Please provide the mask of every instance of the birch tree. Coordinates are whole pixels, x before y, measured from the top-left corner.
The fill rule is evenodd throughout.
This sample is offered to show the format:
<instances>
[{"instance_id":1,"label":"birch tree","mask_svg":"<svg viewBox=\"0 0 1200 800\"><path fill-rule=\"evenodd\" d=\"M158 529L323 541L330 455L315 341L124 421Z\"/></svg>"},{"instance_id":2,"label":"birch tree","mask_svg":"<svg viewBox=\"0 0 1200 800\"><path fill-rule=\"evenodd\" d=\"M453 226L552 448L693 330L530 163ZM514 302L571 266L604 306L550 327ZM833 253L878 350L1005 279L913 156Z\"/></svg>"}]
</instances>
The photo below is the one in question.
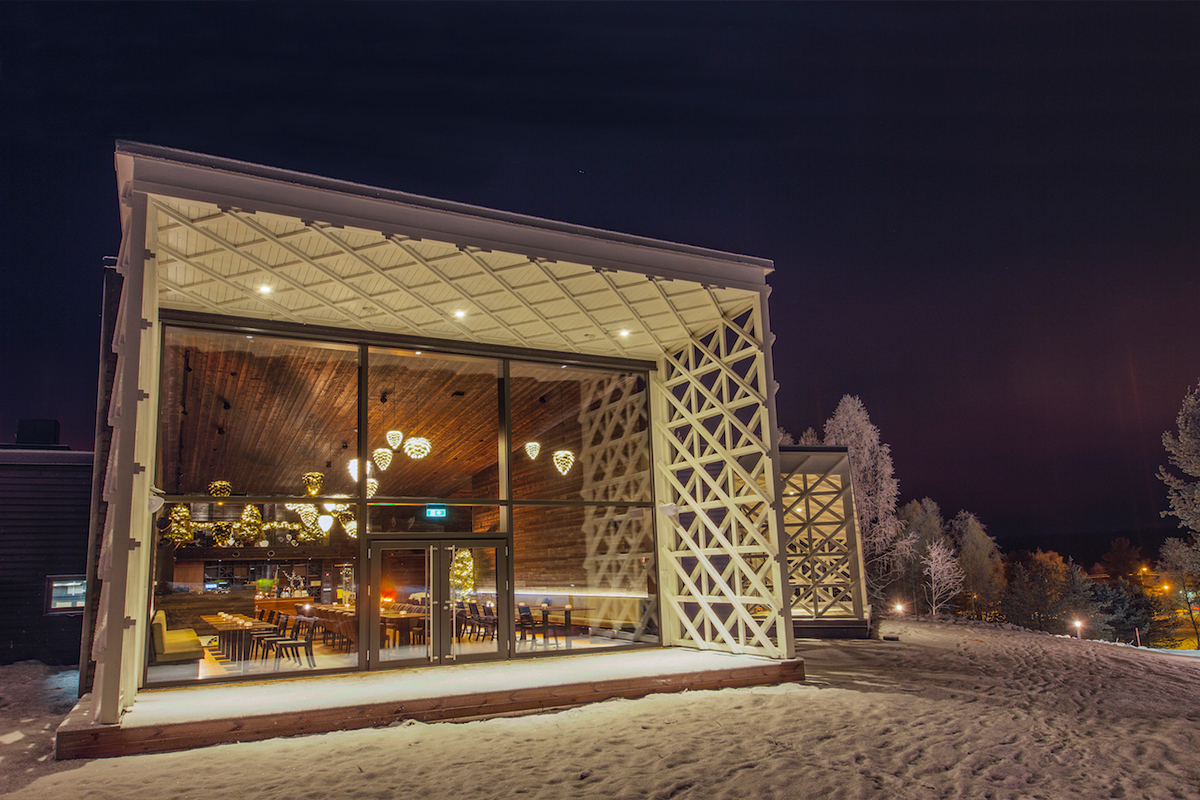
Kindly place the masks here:
<instances>
[{"instance_id":1,"label":"birch tree","mask_svg":"<svg viewBox=\"0 0 1200 800\"><path fill-rule=\"evenodd\" d=\"M943 542L936 542L930 545L922 559L926 581L924 585L926 597L932 614L936 616L942 607L951 600L961 591L963 584L963 572L950 546Z\"/></svg>"},{"instance_id":2,"label":"birch tree","mask_svg":"<svg viewBox=\"0 0 1200 800\"><path fill-rule=\"evenodd\" d=\"M1173 515L1180 520L1180 525L1200 535L1200 386L1187 392L1176 420L1179 434L1173 437L1170 432L1163 433L1163 443L1168 453L1169 461L1178 473L1160 466L1159 477L1167 485L1170 510L1163 512L1163 516Z\"/></svg>"},{"instance_id":3,"label":"birch tree","mask_svg":"<svg viewBox=\"0 0 1200 800\"><path fill-rule=\"evenodd\" d=\"M845 395L824 427L826 445L844 446L848 449L868 595L871 602L878 604L883 601L883 592L890 580L895 568L891 552L901 529L896 513L898 483L894 475L889 446L880 442L879 428L873 425L863 404L857 396Z\"/></svg>"}]
</instances>

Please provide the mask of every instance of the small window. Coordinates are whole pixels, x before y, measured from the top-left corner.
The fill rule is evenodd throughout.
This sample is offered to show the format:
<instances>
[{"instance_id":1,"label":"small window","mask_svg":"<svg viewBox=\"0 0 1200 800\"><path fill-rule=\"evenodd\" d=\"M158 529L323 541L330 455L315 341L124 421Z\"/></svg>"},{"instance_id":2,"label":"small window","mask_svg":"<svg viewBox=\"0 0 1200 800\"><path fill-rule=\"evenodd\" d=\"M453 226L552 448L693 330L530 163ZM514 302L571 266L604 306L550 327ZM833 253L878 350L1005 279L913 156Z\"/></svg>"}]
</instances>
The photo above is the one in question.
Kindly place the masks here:
<instances>
[{"instance_id":1,"label":"small window","mask_svg":"<svg viewBox=\"0 0 1200 800\"><path fill-rule=\"evenodd\" d=\"M46 609L46 614L65 614L82 613L87 599L87 590L86 577L82 575L55 575L47 576L46 593L47 604Z\"/></svg>"}]
</instances>

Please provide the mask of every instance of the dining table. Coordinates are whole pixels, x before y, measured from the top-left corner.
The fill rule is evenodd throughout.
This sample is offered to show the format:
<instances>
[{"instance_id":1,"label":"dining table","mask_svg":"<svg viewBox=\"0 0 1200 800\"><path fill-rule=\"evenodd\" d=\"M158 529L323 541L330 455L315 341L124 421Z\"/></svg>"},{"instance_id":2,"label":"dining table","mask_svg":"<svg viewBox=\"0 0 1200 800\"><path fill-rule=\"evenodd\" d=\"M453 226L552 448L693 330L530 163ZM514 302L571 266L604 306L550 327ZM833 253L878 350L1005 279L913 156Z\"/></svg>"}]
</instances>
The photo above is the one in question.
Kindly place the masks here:
<instances>
[{"instance_id":1,"label":"dining table","mask_svg":"<svg viewBox=\"0 0 1200 800\"><path fill-rule=\"evenodd\" d=\"M215 628L218 633L218 653L227 660L238 664L242 672L248 672L251 664L250 656L254 638L252 634L257 631L276 630L276 625L241 614L221 615L201 615L201 620Z\"/></svg>"}]
</instances>

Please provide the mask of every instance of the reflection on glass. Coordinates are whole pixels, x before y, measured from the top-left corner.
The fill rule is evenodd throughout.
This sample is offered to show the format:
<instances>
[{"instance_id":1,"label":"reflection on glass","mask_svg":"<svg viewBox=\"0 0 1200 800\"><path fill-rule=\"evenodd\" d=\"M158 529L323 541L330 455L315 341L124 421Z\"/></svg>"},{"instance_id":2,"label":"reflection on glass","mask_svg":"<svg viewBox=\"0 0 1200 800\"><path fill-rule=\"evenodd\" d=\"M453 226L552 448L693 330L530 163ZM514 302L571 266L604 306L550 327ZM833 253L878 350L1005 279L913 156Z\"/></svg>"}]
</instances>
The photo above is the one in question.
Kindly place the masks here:
<instances>
[{"instance_id":1,"label":"reflection on glass","mask_svg":"<svg viewBox=\"0 0 1200 800\"><path fill-rule=\"evenodd\" d=\"M493 498L498 496L499 386L500 364L498 360L374 348L369 353L369 387L368 400L370 476L378 480L377 497Z\"/></svg>"},{"instance_id":2,"label":"reflection on glass","mask_svg":"<svg viewBox=\"0 0 1200 800\"><path fill-rule=\"evenodd\" d=\"M428 547L386 548L381 553L380 604L381 661L421 659L428 659L432 645L431 622L432 550Z\"/></svg>"},{"instance_id":3,"label":"reflection on glass","mask_svg":"<svg viewBox=\"0 0 1200 800\"><path fill-rule=\"evenodd\" d=\"M454 615L451 637L451 651L455 657L496 654L500 649L497 586L496 551L494 547L459 547L452 550L449 579L450 591L454 605Z\"/></svg>"},{"instance_id":4,"label":"reflection on glass","mask_svg":"<svg viewBox=\"0 0 1200 800\"><path fill-rule=\"evenodd\" d=\"M513 560L518 630L518 652L528 652L546 649L620 646L636 642L659 642L659 632L653 537L647 509L615 506L580 507L515 507Z\"/></svg>"},{"instance_id":5,"label":"reflection on glass","mask_svg":"<svg viewBox=\"0 0 1200 800\"><path fill-rule=\"evenodd\" d=\"M287 504L243 504L216 499L209 503L173 504L160 513L159 544L156 555L152 622L147 674L149 683L219 680L248 674L265 677L322 669L355 667L358 663L358 585L357 544L339 527L327 534L305 525L301 516Z\"/></svg>"},{"instance_id":6,"label":"reflection on glass","mask_svg":"<svg viewBox=\"0 0 1200 800\"><path fill-rule=\"evenodd\" d=\"M606 503L621 502L647 502L650 498L649 442L646 382L642 374L513 362L510 367L511 383L513 497L522 499L565 500Z\"/></svg>"},{"instance_id":7,"label":"reflection on glass","mask_svg":"<svg viewBox=\"0 0 1200 800\"><path fill-rule=\"evenodd\" d=\"M356 455L357 385L357 349L349 346L303 342L278 337L191 330L167 326L163 350L160 426L160 474L156 482L169 495L210 494L210 484L225 482L233 495L308 495L309 474L321 474L322 494L351 493L355 485L343 465Z\"/></svg>"}]
</instances>

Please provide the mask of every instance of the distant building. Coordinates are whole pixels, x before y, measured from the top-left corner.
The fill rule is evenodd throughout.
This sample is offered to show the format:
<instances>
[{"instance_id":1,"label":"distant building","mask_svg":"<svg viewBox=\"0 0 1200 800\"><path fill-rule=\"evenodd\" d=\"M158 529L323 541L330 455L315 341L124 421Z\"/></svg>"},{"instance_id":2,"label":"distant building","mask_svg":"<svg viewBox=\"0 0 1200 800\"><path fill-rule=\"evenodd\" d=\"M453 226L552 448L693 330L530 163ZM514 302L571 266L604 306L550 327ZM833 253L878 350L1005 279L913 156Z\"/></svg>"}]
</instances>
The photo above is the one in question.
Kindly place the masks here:
<instances>
[{"instance_id":1,"label":"distant building","mask_svg":"<svg viewBox=\"0 0 1200 800\"><path fill-rule=\"evenodd\" d=\"M55 420L19 420L15 444L0 445L0 605L6 610L0 617L0 664L32 659L55 665L69 665L79 662L81 626L86 600L86 568L93 453L72 451L59 443L59 423Z\"/></svg>"}]
</instances>

